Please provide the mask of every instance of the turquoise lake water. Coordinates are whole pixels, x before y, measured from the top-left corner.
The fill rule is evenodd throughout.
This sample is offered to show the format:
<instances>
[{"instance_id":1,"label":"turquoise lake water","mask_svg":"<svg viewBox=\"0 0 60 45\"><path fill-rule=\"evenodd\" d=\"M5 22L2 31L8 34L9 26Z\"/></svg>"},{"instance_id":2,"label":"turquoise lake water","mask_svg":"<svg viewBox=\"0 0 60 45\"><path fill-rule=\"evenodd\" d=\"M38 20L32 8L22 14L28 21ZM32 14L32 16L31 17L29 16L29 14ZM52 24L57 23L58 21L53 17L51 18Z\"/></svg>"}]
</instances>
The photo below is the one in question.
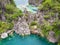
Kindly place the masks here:
<instances>
[{"instance_id":1,"label":"turquoise lake water","mask_svg":"<svg viewBox=\"0 0 60 45\"><path fill-rule=\"evenodd\" d=\"M0 41L0 45L54 45L56 44L49 43L46 39L39 36L35 35L32 34L28 36L22 37L16 34L15 33L13 37L9 37L5 39Z\"/></svg>"}]
</instances>

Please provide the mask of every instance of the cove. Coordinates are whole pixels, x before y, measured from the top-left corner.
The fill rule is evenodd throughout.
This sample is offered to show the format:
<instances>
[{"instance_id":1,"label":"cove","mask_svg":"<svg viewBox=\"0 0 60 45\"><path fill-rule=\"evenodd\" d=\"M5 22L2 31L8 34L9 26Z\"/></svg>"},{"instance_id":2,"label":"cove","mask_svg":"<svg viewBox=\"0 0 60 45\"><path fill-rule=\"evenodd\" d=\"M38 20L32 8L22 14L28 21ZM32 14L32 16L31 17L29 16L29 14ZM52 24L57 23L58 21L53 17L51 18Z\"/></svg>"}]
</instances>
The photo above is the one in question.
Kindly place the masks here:
<instances>
[{"instance_id":1,"label":"cove","mask_svg":"<svg viewBox=\"0 0 60 45\"><path fill-rule=\"evenodd\" d=\"M44 38L41 37L37 35L32 34L28 36L23 37L19 35L15 34L13 35L15 36L11 37L9 35L9 37L0 41L0 45L56 45L54 44L53 44L49 42Z\"/></svg>"}]
</instances>

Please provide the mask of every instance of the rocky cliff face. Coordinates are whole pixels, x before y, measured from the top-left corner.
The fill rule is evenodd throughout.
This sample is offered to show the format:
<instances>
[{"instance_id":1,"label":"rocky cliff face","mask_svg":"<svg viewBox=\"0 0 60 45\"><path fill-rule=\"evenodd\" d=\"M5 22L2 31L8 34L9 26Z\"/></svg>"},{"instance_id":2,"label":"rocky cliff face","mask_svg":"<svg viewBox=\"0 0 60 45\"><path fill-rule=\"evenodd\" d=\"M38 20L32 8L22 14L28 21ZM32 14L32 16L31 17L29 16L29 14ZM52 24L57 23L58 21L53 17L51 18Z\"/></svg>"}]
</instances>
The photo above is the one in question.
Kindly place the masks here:
<instances>
[{"instance_id":1,"label":"rocky cliff face","mask_svg":"<svg viewBox=\"0 0 60 45\"><path fill-rule=\"evenodd\" d=\"M5 8L6 4L11 4L12 2L11 1L13 0L0 0L0 9L1 11L0 16L0 20L5 21L6 19L4 14L6 9Z\"/></svg>"},{"instance_id":2,"label":"rocky cliff face","mask_svg":"<svg viewBox=\"0 0 60 45\"><path fill-rule=\"evenodd\" d=\"M0 9L2 12L0 15L1 19L4 21L5 21L5 17L4 14L5 10L5 6L8 2L9 4L8 0L0 0L0 8L2 9Z\"/></svg>"},{"instance_id":3,"label":"rocky cliff face","mask_svg":"<svg viewBox=\"0 0 60 45\"><path fill-rule=\"evenodd\" d=\"M29 4L31 4L37 6L40 4L42 4L40 3L44 0L29 0Z\"/></svg>"},{"instance_id":4,"label":"rocky cliff face","mask_svg":"<svg viewBox=\"0 0 60 45\"><path fill-rule=\"evenodd\" d=\"M24 18L19 18L17 22L14 26L14 31L18 34L23 36L26 35L30 35L30 31L29 26L25 20Z\"/></svg>"}]
</instances>

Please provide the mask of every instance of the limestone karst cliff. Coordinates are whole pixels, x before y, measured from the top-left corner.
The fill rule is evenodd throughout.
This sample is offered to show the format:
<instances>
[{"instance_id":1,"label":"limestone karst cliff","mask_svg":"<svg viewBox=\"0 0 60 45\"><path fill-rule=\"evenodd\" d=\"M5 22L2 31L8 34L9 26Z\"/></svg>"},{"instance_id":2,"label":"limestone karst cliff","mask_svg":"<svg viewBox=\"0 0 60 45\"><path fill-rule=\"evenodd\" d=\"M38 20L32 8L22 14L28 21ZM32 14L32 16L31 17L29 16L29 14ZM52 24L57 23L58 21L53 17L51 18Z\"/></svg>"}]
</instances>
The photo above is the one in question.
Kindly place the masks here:
<instances>
[{"instance_id":1,"label":"limestone karst cliff","mask_svg":"<svg viewBox=\"0 0 60 45\"><path fill-rule=\"evenodd\" d=\"M29 0L29 2L28 0L29 4L35 5L36 6L40 5L43 0Z\"/></svg>"},{"instance_id":2,"label":"limestone karst cliff","mask_svg":"<svg viewBox=\"0 0 60 45\"><path fill-rule=\"evenodd\" d=\"M0 16L0 20L5 21L6 20L4 12L5 14L6 11L6 7L4 7L8 4L13 4L13 1L12 3L13 0L0 0L0 13L1 11Z\"/></svg>"},{"instance_id":3,"label":"limestone karst cliff","mask_svg":"<svg viewBox=\"0 0 60 45\"><path fill-rule=\"evenodd\" d=\"M13 1L14 0L0 0L0 33L6 32L7 30L11 30L12 29L14 25L12 21L15 20L17 20L19 16L23 15L22 14L22 11L17 8L16 7ZM3 29L3 27L4 27L4 28Z\"/></svg>"},{"instance_id":4,"label":"limestone karst cliff","mask_svg":"<svg viewBox=\"0 0 60 45\"><path fill-rule=\"evenodd\" d=\"M4 32L7 32L7 30L12 30L12 29L18 33L21 34L30 34L30 31L33 31L35 33L36 30L41 33L38 34L45 36L49 41L54 43L59 42L60 42L60 1L58 0L52 1L54 0L29 0L29 4L37 6L39 9L36 14L34 14L30 12L28 12L25 10L27 12L22 13L22 11L16 8L16 7L13 2L13 0L0 0L0 34ZM22 28L21 26L22 24Z\"/></svg>"}]
</instances>

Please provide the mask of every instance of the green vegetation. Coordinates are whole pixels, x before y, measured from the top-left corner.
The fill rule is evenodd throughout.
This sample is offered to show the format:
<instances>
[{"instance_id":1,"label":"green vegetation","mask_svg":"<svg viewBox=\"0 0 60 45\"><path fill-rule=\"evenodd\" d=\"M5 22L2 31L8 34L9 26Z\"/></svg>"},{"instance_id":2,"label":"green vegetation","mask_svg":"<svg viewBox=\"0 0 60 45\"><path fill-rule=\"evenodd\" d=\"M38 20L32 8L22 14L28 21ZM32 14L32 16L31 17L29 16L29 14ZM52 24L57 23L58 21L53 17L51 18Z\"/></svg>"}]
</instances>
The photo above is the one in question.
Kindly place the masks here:
<instances>
[{"instance_id":1,"label":"green vegetation","mask_svg":"<svg viewBox=\"0 0 60 45\"><path fill-rule=\"evenodd\" d=\"M60 42L58 42L58 45L60 45Z\"/></svg>"},{"instance_id":2,"label":"green vegetation","mask_svg":"<svg viewBox=\"0 0 60 45\"><path fill-rule=\"evenodd\" d=\"M2 13L1 9L0 11L0 15Z\"/></svg>"},{"instance_id":3,"label":"green vegetation","mask_svg":"<svg viewBox=\"0 0 60 45\"><path fill-rule=\"evenodd\" d=\"M6 19L6 21L2 21L0 18L1 22L0 20L0 33L6 32L7 30L11 30L12 29L14 25L13 20L16 21L19 19L17 18L23 16L22 11L17 8L16 7L13 1L14 0L11 0L11 4L6 4L4 8L5 9L4 12L5 10L4 15ZM2 11L0 6L0 14L2 14Z\"/></svg>"},{"instance_id":4,"label":"green vegetation","mask_svg":"<svg viewBox=\"0 0 60 45\"><path fill-rule=\"evenodd\" d=\"M30 28L32 29L36 29L41 27L40 26L37 22L38 21L32 21L30 24Z\"/></svg>"},{"instance_id":5,"label":"green vegetation","mask_svg":"<svg viewBox=\"0 0 60 45\"><path fill-rule=\"evenodd\" d=\"M60 34L60 26L59 28L60 24L60 20L58 20L54 22L52 26L53 26L53 31L54 31L56 36L59 36Z\"/></svg>"},{"instance_id":6,"label":"green vegetation","mask_svg":"<svg viewBox=\"0 0 60 45\"><path fill-rule=\"evenodd\" d=\"M53 27L49 24L50 23L46 21L43 23L45 24L40 27L42 29L42 33L46 36L48 36L48 32L51 30L52 30Z\"/></svg>"},{"instance_id":7,"label":"green vegetation","mask_svg":"<svg viewBox=\"0 0 60 45\"><path fill-rule=\"evenodd\" d=\"M46 19L49 19L50 17L50 15L44 15L45 20Z\"/></svg>"},{"instance_id":8,"label":"green vegetation","mask_svg":"<svg viewBox=\"0 0 60 45\"><path fill-rule=\"evenodd\" d=\"M33 26L38 24L36 23L38 22L34 21L33 22L32 21L30 25Z\"/></svg>"},{"instance_id":9,"label":"green vegetation","mask_svg":"<svg viewBox=\"0 0 60 45\"><path fill-rule=\"evenodd\" d=\"M60 33L60 0L43 0L42 4L39 6L39 10L43 12L44 10L44 18L47 19L51 19L51 18L56 20L51 24L47 22L49 21L45 20L46 22L43 23L45 24L41 26L42 31L45 36L48 36L48 32L51 30L55 32L56 39L58 36L59 38ZM57 44L60 45L60 42ZM56 13L57 13L57 14L56 15ZM55 16L56 16L56 17L55 18ZM59 39L59 40L60 40L60 39Z\"/></svg>"},{"instance_id":10,"label":"green vegetation","mask_svg":"<svg viewBox=\"0 0 60 45\"><path fill-rule=\"evenodd\" d=\"M0 15L2 13L1 6L0 8Z\"/></svg>"},{"instance_id":11,"label":"green vegetation","mask_svg":"<svg viewBox=\"0 0 60 45\"><path fill-rule=\"evenodd\" d=\"M48 36L48 32L51 30L55 32L56 39L60 34L60 26L59 28L60 24L60 21L55 21L57 22L54 22L51 26L49 22L44 22L44 25L41 26L42 31L45 36Z\"/></svg>"},{"instance_id":12,"label":"green vegetation","mask_svg":"<svg viewBox=\"0 0 60 45\"><path fill-rule=\"evenodd\" d=\"M12 29L14 25L13 24L13 23L1 22L0 20L0 33L6 32L8 30Z\"/></svg>"},{"instance_id":13,"label":"green vegetation","mask_svg":"<svg viewBox=\"0 0 60 45\"><path fill-rule=\"evenodd\" d=\"M60 10L60 2L56 0L44 0L42 3L41 7L38 9L45 10L46 10L58 11ZM52 10L52 9L53 9L54 10Z\"/></svg>"},{"instance_id":14,"label":"green vegetation","mask_svg":"<svg viewBox=\"0 0 60 45\"><path fill-rule=\"evenodd\" d=\"M39 6L39 10L43 12L44 12L44 19L45 19L43 23L45 23L43 25L39 25L37 21L35 21L31 22L29 26L31 27L29 28L34 28L35 25L35 28L41 28L42 29L42 33L46 36L48 36L49 31L51 30L55 32L55 37L58 38L60 34L60 0L43 0L42 4ZM6 3L5 8L4 12L5 10L4 15L6 19L6 21L2 21L1 19L0 24L0 33L6 32L7 30L11 30L12 29L14 25L13 21L17 21L19 19L17 18L23 16L23 14L21 10L17 9L13 1L14 0L11 0L11 4L7 4ZM48 19L55 19L53 23L51 25L50 23L49 21L48 23ZM28 16L28 14L25 14L26 21L27 20L29 19L27 18ZM1 6L0 8L0 14L2 13ZM60 45L60 41L59 40L58 45ZM39 2L37 0L35 1ZM2 16L0 16L0 17L1 17ZM35 20L36 20L36 19L35 18Z\"/></svg>"},{"instance_id":15,"label":"green vegetation","mask_svg":"<svg viewBox=\"0 0 60 45\"><path fill-rule=\"evenodd\" d=\"M5 15L8 21L10 19L11 20L15 20L16 19L20 16L21 17L23 15L21 10L17 9L14 5L10 4L7 4L6 7L6 11Z\"/></svg>"}]
</instances>

